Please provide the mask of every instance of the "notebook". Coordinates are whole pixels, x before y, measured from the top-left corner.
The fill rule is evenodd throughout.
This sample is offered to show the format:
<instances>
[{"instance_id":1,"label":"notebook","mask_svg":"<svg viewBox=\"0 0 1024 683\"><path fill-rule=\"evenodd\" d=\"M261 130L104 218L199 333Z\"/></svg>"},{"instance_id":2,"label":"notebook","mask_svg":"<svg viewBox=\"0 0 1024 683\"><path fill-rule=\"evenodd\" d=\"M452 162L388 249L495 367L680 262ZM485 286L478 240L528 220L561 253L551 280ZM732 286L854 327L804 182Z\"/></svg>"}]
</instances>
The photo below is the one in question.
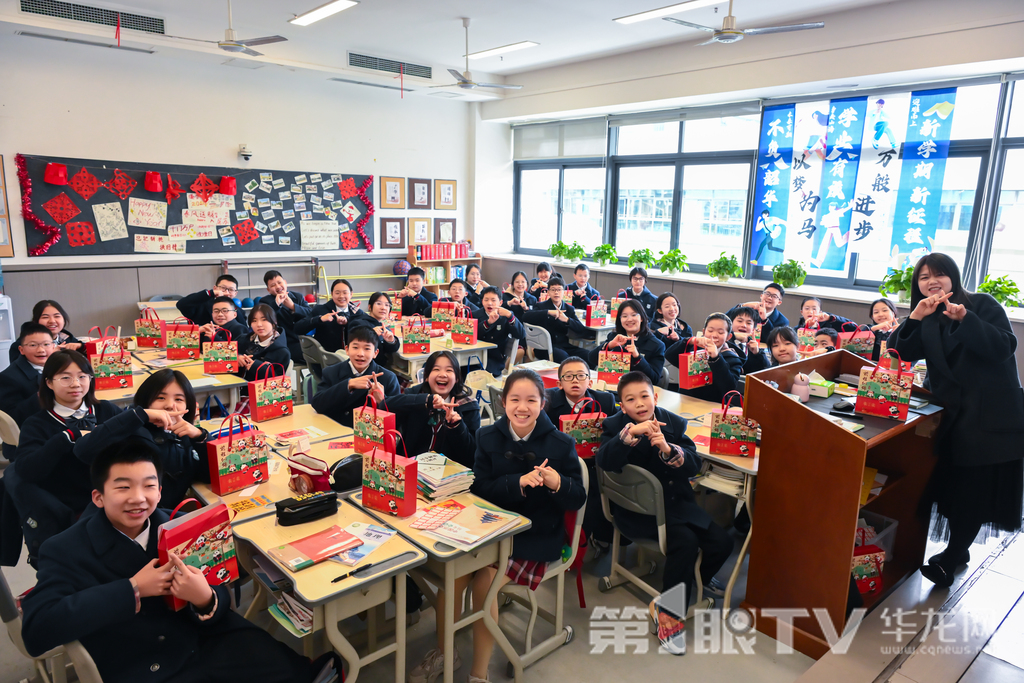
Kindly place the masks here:
<instances>
[{"instance_id":1,"label":"notebook","mask_svg":"<svg viewBox=\"0 0 1024 683\"><path fill-rule=\"evenodd\" d=\"M334 526L317 533L281 546L270 549L267 553L288 569L294 572L311 566L349 549L359 546L364 542L335 524Z\"/></svg>"},{"instance_id":2,"label":"notebook","mask_svg":"<svg viewBox=\"0 0 1024 683\"><path fill-rule=\"evenodd\" d=\"M518 515L493 507L476 503L467 507L454 517L432 530L423 532L428 536L463 550L470 550L480 545L490 538L517 524L519 519Z\"/></svg>"}]
</instances>

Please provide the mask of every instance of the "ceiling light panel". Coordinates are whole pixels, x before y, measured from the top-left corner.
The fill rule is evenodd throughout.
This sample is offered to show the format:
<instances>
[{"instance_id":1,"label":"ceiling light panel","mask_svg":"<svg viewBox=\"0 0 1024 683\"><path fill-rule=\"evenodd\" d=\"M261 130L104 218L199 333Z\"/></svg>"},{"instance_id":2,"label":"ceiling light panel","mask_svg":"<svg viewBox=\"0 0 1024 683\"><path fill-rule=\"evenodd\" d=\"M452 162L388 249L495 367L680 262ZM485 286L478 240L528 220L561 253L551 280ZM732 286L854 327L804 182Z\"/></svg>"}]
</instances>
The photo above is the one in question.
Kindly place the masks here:
<instances>
[{"instance_id":1,"label":"ceiling light panel","mask_svg":"<svg viewBox=\"0 0 1024 683\"><path fill-rule=\"evenodd\" d=\"M468 59L478 59L491 57L533 47L538 46L538 43L530 41L522 41L517 43L469 54Z\"/></svg>"},{"instance_id":2,"label":"ceiling light panel","mask_svg":"<svg viewBox=\"0 0 1024 683\"><path fill-rule=\"evenodd\" d=\"M613 20L621 24L631 24L643 21L655 19L682 12L720 4L724 4L725 0L689 0L689 1L618 18Z\"/></svg>"},{"instance_id":3,"label":"ceiling light panel","mask_svg":"<svg viewBox=\"0 0 1024 683\"><path fill-rule=\"evenodd\" d=\"M359 3L354 0L334 0L314 9L296 16L288 22L300 26L307 26L315 22L352 7Z\"/></svg>"}]
</instances>

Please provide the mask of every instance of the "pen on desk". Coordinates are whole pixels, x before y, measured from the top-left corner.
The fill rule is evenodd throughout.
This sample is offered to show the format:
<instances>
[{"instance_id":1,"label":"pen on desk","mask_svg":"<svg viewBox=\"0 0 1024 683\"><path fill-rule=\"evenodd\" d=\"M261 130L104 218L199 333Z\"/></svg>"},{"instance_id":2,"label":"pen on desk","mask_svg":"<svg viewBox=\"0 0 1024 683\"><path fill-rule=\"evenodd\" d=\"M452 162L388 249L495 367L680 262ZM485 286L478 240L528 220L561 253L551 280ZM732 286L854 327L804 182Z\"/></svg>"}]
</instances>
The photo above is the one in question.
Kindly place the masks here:
<instances>
[{"instance_id":1,"label":"pen on desk","mask_svg":"<svg viewBox=\"0 0 1024 683\"><path fill-rule=\"evenodd\" d=\"M379 563L370 563L350 571L333 579L332 579L331 583L336 583L349 577L360 573L373 567Z\"/></svg>"}]
</instances>

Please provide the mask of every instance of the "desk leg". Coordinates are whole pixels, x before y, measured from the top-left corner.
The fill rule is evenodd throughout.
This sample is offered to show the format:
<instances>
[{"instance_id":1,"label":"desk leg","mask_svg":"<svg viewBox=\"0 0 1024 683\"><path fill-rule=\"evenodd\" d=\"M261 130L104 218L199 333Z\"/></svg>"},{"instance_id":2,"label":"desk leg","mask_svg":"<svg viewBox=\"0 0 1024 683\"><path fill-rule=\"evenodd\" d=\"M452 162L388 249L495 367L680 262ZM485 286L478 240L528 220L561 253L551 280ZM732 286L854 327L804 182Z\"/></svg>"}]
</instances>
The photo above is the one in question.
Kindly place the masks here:
<instances>
[{"instance_id":1,"label":"desk leg","mask_svg":"<svg viewBox=\"0 0 1024 683\"><path fill-rule=\"evenodd\" d=\"M491 633L498 645L508 658L514 669L514 683L520 683L523 679L523 664L521 658L502 631L492 615L489 606L498 599L499 584L504 572L504 568L511 551L511 538L505 538L499 543L498 568L487 594L482 612L482 618L486 627Z\"/></svg>"},{"instance_id":2,"label":"desk leg","mask_svg":"<svg viewBox=\"0 0 1024 683\"><path fill-rule=\"evenodd\" d=\"M396 613L395 620L395 643L396 647L395 656L395 683L405 683L406 671L406 621L405 606L407 597L406 593L407 587L406 572L401 572L395 576L395 609Z\"/></svg>"},{"instance_id":3,"label":"desk leg","mask_svg":"<svg viewBox=\"0 0 1024 683\"><path fill-rule=\"evenodd\" d=\"M229 406L227 406L229 414L233 414L235 410L240 399L240 392L239 387L235 386L230 388L229 393Z\"/></svg>"},{"instance_id":4,"label":"desk leg","mask_svg":"<svg viewBox=\"0 0 1024 683\"><path fill-rule=\"evenodd\" d=\"M754 478L749 475L745 475L743 500L750 520L750 526L740 550L733 570L727 583L724 596L724 603L722 611L723 618L727 618L731 608L731 600L733 591L751 540L753 528L753 521L752 504L754 484Z\"/></svg>"},{"instance_id":5,"label":"desk leg","mask_svg":"<svg viewBox=\"0 0 1024 683\"><path fill-rule=\"evenodd\" d=\"M443 679L444 683L453 683L454 675L454 638L455 632L454 619L455 587L454 562L445 562L444 567L444 641L443 645L444 663Z\"/></svg>"},{"instance_id":6,"label":"desk leg","mask_svg":"<svg viewBox=\"0 0 1024 683\"><path fill-rule=\"evenodd\" d=\"M341 618L337 606L337 600L326 603L324 609L325 627L327 631L328 640L337 653L345 660L349 668L346 680L350 683L356 683L361 665L361 661L357 651L339 630L338 623Z\"/></svg>"}]
</instances>

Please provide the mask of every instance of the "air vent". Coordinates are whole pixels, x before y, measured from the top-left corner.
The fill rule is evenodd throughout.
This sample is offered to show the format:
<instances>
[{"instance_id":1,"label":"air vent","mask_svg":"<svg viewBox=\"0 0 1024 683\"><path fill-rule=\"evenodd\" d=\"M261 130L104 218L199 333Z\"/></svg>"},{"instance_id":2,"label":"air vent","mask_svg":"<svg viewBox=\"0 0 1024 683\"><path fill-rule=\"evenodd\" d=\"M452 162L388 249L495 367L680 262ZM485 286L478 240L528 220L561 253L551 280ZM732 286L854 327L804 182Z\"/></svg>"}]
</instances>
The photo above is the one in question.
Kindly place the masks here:
<instances>
[{"instance_id":1,"label":"air vent","mask_svg":"<svg viewBox=\"0 0 1024 683\"><path fill-rule=\"evenodd\" d=\"M327 80L345 83L398 91L403 90L398 86L388 85L362 81L351 79L335 77ZM406 88L405 87L404 92L414 92L412 89Z\"/></svg>"},{"instance_id":2,"label":"air vent","mask_svg":"<svg viewBox=\"0 0 1024 683\"><path fill-rule=\"evenodd\" d=\"M84 45L149 54L153 54L155 50L130 47L107 43L49 35L23 31L18 31L14 34L25 36L75 44Z\"/></svg>"},{"instance_id":3,"label":"air vent","mask_svg":"<svg viewBox=\"0 0 1024 683\"><path fill-rule=\"evenodd\" d=\"M432 79L432 67L365 55L348 52L348 66L397 74L402 73L406 76Z\"/></svg>"},{"instance_id":4,"label":"air vent","mask_svg":"<svg viewBox=\"0 0 1024 683\"><path fill-rule=\"evenodd\" d=\"M54 0L20 0L21 11L28 13L113 27L118 26L118 16L122 28L163 35L165 31L163 19L84 5Z\"/></svg>"}]
</instances>

